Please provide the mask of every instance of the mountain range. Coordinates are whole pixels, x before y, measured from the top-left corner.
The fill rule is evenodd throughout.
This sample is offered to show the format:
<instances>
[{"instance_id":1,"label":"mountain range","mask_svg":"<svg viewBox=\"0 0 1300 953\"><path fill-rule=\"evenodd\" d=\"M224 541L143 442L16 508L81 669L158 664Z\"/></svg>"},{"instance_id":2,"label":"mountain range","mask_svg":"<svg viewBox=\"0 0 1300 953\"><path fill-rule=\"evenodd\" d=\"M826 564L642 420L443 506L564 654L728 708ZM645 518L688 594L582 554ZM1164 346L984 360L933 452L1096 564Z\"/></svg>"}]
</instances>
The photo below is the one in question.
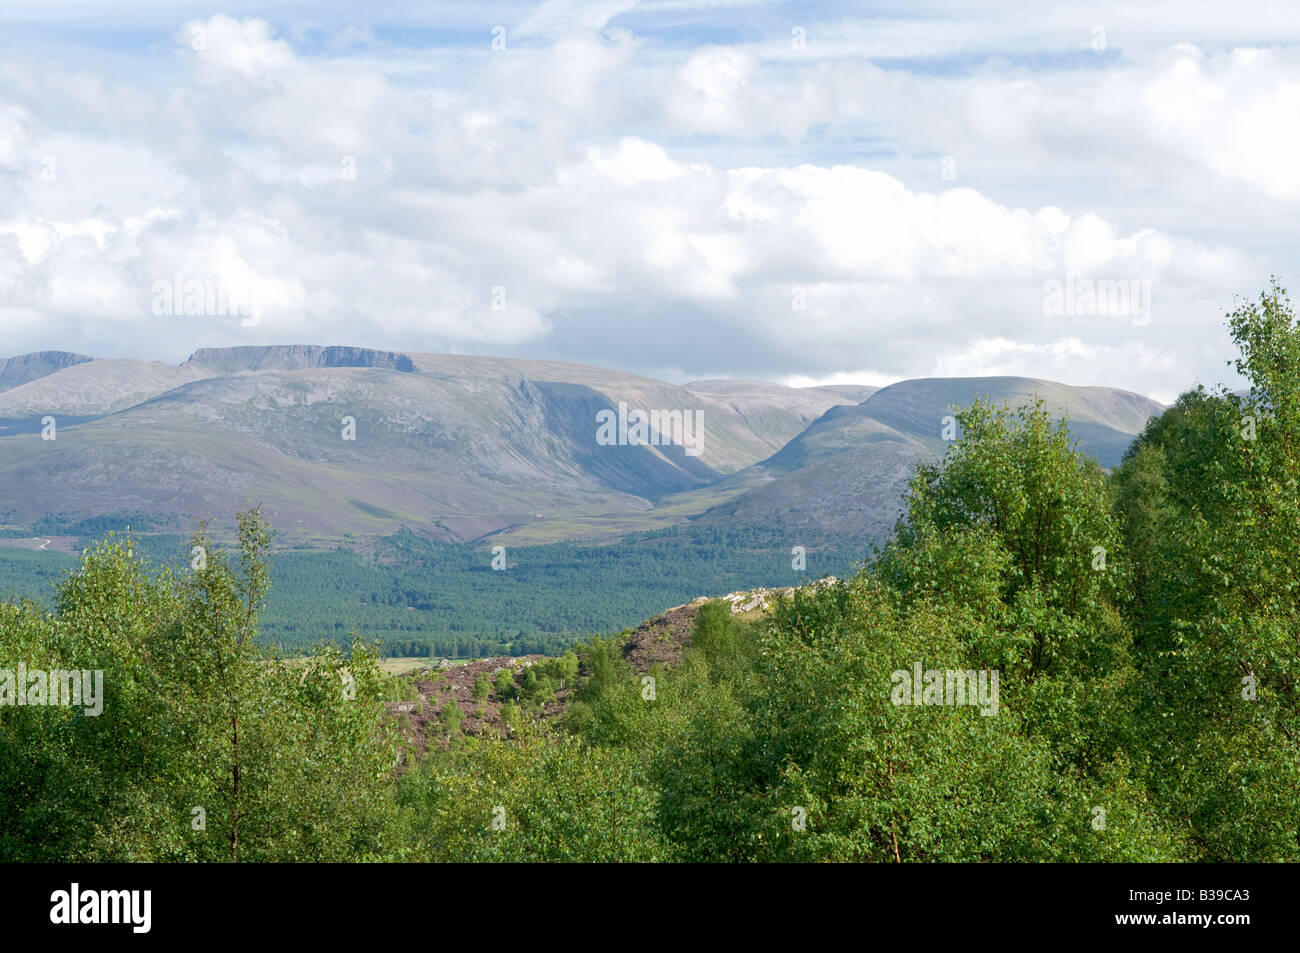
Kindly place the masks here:
<instances>
[{"instance_id":1,"label":"mountain range","mask_svg":"<svg viewBox=\"0 0 1300 953\"><path fill-rule=\"evenodd\" d=\"M353 347L269 346L199 350L181 365L46 351L0 360L0 524L21 529L55 513L66 521L116 514L149 514L186 525L195 517L226 519L247 499L262 501L278 530L301 543L391 533L404 527L447 542L498 540L526 543L611 537L688 521L878 536L893 526L903 489L917 462L943 455L943 417L979 396L1019 403L1041 395L1055 414L1066 414L1081 448L1109 468L1162 404L1129 392L1013 377L906 380L880 389L853 385L797 388L755 381L705 380L677 385L618 371L560 362L395 352ZM598 414L640 411L698 413L703 435L697 455L670 441L608 443L598 438Z\"/></svg>"}]
</instances>

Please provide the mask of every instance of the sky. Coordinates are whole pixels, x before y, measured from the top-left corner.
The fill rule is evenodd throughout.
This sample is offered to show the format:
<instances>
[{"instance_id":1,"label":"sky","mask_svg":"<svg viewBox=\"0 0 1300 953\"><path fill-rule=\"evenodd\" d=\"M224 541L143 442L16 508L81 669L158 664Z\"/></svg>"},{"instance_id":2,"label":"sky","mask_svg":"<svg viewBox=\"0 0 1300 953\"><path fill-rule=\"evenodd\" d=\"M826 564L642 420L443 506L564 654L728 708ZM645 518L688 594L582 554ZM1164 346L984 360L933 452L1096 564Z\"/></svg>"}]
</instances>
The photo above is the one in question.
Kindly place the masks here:
<instances>
[{"instance_id":1,"label":"sky","mask_svg":"<svg viewBox=\"0 0 1300 953\"><path fill-rule=\"evenodd\" d=\"M1300 18L1290 2L946 3L779 3L718 0L343 3L271 1L215 7L186 0L6 0L0 11L0 357L47 349L179 363L200 346L339 344L411 351L545 358L611 367L675 382L722 377L809 384L1008 374L1128 389L1168 403L1193 384L1235 383L1224 313L1296 272L1300 194Z\"/></svg>"}]
</instances>

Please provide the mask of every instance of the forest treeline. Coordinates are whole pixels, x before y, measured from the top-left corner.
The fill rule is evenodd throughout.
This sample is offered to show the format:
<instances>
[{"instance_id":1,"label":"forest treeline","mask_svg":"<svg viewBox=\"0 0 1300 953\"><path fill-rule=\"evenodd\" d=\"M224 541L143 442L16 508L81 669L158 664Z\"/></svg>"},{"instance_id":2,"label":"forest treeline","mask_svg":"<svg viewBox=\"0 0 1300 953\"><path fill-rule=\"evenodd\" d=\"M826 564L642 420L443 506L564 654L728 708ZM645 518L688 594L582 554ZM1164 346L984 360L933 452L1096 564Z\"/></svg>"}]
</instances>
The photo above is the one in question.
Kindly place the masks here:
<instances>
[{"instance_id":1,"label":"forest treeline","mask_svg":"<svg viewBox=\"0 0 1300 953\"><path fill-rule=\"evenodd\" d=\"M241 514L240 547L211 553L203 571L158 574L122 539L105 542L62 584L56 606L0 605L0 667L103 669L105 702L99 718L65 707L0 707L0 858L8 860L911 861L1300 861L1300 696L1300 327L1284 291L1275 284L1228 316L1248 394L1194 389L1150 424L1112 474L1084 456L1041 404L1016 408L979 403L959 413L962 434L941 463L917 468L896 533L850 580L797 590L760 620L744 622L719 601L698 611L692 643L676 666L644 676L628 667L615 640L593 639L524 684L481 685L510 701L505 737L463 738L456 712L443 720L444 741L419 758L404 746L383 702L391 690L365 643L296 660L273 659L254 641L267 590L267 527L256 510ZM997 711L926 695L923 704L898 704L898 674L921 670L997 674ZM537 718L536 703L556 689L550 678L577 682L562 720Z\"/></svg>"},{"instance_id":2,"label":"forest treeline","mask_svg":"<svg viewBox=\"0 0 1300 953\"><path fill-rule=\"evenodd\" d=\"M561 653L580 636L623 629L669 606L684 603L704 593L792 585L826 574L843 576L863 557L861 541L809 530L792 541L789 532L772 527L687 525L627 535L613 544L566 542L505 548L505 571L496 571L490 546L436 542L407 529L375 541L364 554L344 546L328 551L276 547L267 555L275 582L259 619L258 641L294 655L309 652L323 638L346 646L355 627L379 642L381 655L455 658ZM188 538L166 530L163 516L132 514L76 521L51 517L37 525L53 535L80 536L88 549L109 532L134 534L134 550L159 566L183 572L191 561ZM77 564L76 556L5 548L0 565L0 598L16 595L46 602L61 571ZM806 549L806 572L792 569L791 546Z\"/></svg>"}]
</instances>

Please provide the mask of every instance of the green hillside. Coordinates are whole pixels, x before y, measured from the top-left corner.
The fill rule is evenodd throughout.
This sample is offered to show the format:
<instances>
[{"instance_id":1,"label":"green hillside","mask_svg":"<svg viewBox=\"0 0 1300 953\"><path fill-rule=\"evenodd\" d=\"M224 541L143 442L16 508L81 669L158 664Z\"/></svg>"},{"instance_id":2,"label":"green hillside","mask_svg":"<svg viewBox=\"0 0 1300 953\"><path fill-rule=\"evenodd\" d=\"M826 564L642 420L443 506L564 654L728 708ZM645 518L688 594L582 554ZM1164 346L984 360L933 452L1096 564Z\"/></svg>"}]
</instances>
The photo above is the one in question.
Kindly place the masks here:
<instances>
[{"instance_id":1,"label":"green hillside","mask_svg":"<svg viewBox=\"0 0 1300 953\"><path fill-rule=\"evenodd\" d=\"M0 859L7 861L158 861L1238 863L1300 862L1300 661L1295 642L1300 623L1300 322L1278 287L1229 316L1250 394L1193 390L1145 427L1117 468L1107 473L1042 403L979 401L955 412L962 431L942 460L915 468L893 537L852 577L676 607L612 638L587 637L555 658L498 659L389 677L365 639L289 659L265 648L276 571L303 600L292 614L341 612L350 598L430 600L408 611L440 611L455 579L480 595L463 603L500 626L536 609L524 600L560 578L573 605L600 604L604 587L632 586L741 551L777 577L781 535L673 531L603 547L615 572L604 574L596 547L518 548L494 576L474 551L401 534L378 541L370 553L283 554L269 563L271 528L256 509L240 513L236 541L197 537L206 565L162 574L143 549L176 545L161 534L138 546L116 539L92 549L61 585L56 608L0 601L0 673L22 663L33 682L23 707L0 706ZM92 695L47 705L44 672L102 673ZM217 836L189 822L196 802Z\"/></svg>"},{"instance_id":2,"label":"green hillside","mask_svg":"<svg viewBox=\"0 0 1300 953\"><path fill-rule=\"evenodd\" d=\"M826 575L845 576L866 554L860 542L844 538L790 538L785 532L755 528L684 527L631 535L605 544L560 543L506 548L506 570L494 571L492 550L481 546L443 543L407 532L371 542L364 553L341 547L326 551L284 549L269 556L271 587L262 624L263 639L293 653L309 650L324 638L346 645L354 629L367 639L379 639L386 655L470 657L493 655L558 654L579 638L629 627L667 606L762 586L786 586ZM62 553L32 552L0 546L0 596L50 599L61 572L78 564L75 557ZM186 537L168 534L135 536L137 549L156 563L184 571L190 559ZM806 570L792 570L792 546L805 547ZM125 529L130 519L97 521L99 527ZM80 544L90 548L98 538L88 535Z\"/></svg>"}]
</instances>

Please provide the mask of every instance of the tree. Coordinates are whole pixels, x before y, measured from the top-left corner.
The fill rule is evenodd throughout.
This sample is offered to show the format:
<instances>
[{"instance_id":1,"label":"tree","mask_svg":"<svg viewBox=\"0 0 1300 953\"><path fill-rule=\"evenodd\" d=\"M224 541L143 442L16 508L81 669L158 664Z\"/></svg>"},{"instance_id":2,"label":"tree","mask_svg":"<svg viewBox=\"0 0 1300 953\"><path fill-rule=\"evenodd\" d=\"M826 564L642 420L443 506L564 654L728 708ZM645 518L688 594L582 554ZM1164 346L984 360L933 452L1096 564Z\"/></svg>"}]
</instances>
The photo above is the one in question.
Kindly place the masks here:
<instances>
[{"instance_id":1,"label":"tree","mask_svg":"<svg viewBox=\"0 0 1300 953\"><path fill-rule=\"evenodd\" d=\"M441 718L446 730L448 739L454 739L459 733L465 715L454 698L444 706L441 712Z\"/></svg>"},{"instance_id":2,"label":"tree","mask_svg":"<svg viewBox=\"0 0 1300 953\"><path fill-rule=\"evenodd\" d=\"M514 676L509 670L503 668L497 674L494 684L494 693L499 701L509 701L514 699L518 694Z\"/></svg>"},{"instance_id":3,"label":"tree","mask_svg":"<svg viewBox=\"0 0 1300 953\"><path fill-rule=\"evenodd\" d=\"M902 597L904 607L935 606L970 617L967 658L977 668L999 669L1008 703L1025 719L1025 731L1048 738L1057 765L1097 782L1101 770L1124 751L1123 728L1129 723L1132 637L1118 609L1127 592L1130 567L1104 475L1097 463L1078 451L1065 419L1053 420L1042 400L1016 409L980 402L956 413L963 434L941 463L918 465L896 533L871 571Z\"/></svg>"},{"instance_id":4,"label":"tree","mask_svg":"<svg viewBox=\"0 0 1300 953\"><path fill-rule=\"evenodd\" d=\"M103 713L97 716L66 707L0 708L0 855L9 860L357 860L391 856L392 805L389 775L401 761L394 726L384 718L382 674L373 648L355 639L348 654L324 645L309 659L285 660L257 646L257 620L269 583L265 556L271 531L257 509L238 514L238 549L228 554L200 527L193 541L197 568L180 576L154 570L140 557L133 540L111 538L86 554L80 569L63 581L53 614L30 605L0 606L0 661L103 672Z\"/></svg>"},{"instance_id":5,"label":"tree","mask_svg":"<svg viewBox=\"0 0 1300 953\"><path fill-rule=\"evenodd\" d=\"M470 761L427 760L419 770L402 777L399 796L409 828L407 836L422 859L456 862L650 862L671 859L671 852L654 827L655 792L646 782L644 765L625 751L590 746L576 737L558 734L530 721L518 721L511 740L487 740Z\"/></svg>"},{"instance_id":6,"label":"tree","mask_svg":"<svg viewBox=\"0 0 1300 953\"><path fill-rule=\"evenodd\" d=\"M1117 504L1133 539L1140 538L1149 567L1137 581L1129 612L1134 624L1144 692L1137 736L1148 760L1152 791L1185 826L1203 861L1300 860L1300 738L1300 656L1295 647L1300 618L1300 328L1284 289L1275 281L1256 301L1241 304L1228 318L1239 355L1232 364L1250 381L1250 393L1190 391L1161 419L1149 426L1119 475Z\"/></svg>"}]
</instances>

